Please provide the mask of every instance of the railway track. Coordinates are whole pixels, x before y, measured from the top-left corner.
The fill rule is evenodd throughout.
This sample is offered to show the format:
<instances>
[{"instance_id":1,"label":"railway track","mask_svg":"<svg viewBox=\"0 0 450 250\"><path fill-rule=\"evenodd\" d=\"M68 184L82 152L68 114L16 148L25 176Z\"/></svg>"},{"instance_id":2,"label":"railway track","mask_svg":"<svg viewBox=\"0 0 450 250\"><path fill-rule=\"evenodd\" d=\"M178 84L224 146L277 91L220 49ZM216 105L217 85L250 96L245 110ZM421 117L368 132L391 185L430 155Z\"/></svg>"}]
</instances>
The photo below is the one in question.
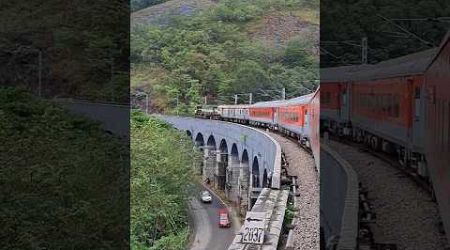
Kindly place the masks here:
<instances>
[{"instance_id":1,"label":"railway track","mask_svg":"<svg viewBox=\"0 0 450 250\"><path fill-rule=\"evenodd\" d=\"M284 154L284 160L286 171L286 177L291 178L284 181L287 183L293 181L288 184L292 187L294 204L297 211L292 223L293 227L289 233L286 244L286 249L319 249L320 240L319 223L320 225L319 196L319 178L318 174L311 151L304 147L300 146L298 142L293 138L273 131L265 132L270 134L279 143Z\"/></svg>"},{"instance_id":2,"label":"railway track","mask_svg":"<svg viewBox=\"0 0 450 250\"><path fill-rule=\"evenodd\" d=\"M440 216L438 206L432 199L429 190L421 182L416 180L393 160L383 154L373 151L359 144L351 142L338 142L330 139L329 145L338 153L351 164L358 176L360 183L359 191L360 195L359 201L360 205L360 235L367 235L370 241L360 241L360 249L370 249L443 250L449 247L440 224Z\"/></svg>"}]
</instances>

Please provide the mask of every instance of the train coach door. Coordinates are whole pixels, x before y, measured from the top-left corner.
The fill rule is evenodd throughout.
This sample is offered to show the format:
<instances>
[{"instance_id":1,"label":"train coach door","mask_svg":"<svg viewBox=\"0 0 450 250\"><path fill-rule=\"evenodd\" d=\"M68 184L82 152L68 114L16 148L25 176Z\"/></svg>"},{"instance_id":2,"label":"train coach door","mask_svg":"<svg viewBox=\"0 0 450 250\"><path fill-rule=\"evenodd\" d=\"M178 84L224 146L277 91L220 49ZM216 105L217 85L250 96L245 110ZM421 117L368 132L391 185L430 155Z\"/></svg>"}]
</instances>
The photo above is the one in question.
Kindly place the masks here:
<instances>
[{"instance_id":1,"label":"train coach door","mask_svg":"<svg viewBox=\"0 0 450 250\"><path fill-rule=\"evenodd\" d=\"M347 82L342 84L340 94L340 99L341 107L340 106L341 115L340 113L341 122L346 122L348 119L349 114L349 110L348 89L348 84Z\"/></svg>"},{"instance_id":2,"label":"train coach door","mask_svg":"<svg viewBox=\"0 0 450 250\"><path fill-rule=\"evenodd\" d=\"M408 81L409 87L412 94L413 99L408 101L412 102L408 105L411 105L411 116L410 120L412 120L412 140L413 145L418 146L423 150L424 144L425 122L424 116L423 118L422 115L425 111L425 105L423 91L424 86L418 85L414 85L412 81Z\"/></svg>"},{"instance_id":3,"label":"train coach door","mask_svg":"<svg viewBox=\"0 0 450 250\"><path fill-rule=\"evenodd\" d=\"M304 120L303 129L304 127L304 132L305 134L309 134L309 129L310 127L309 122L310 118L309 120L308 108L305 107L303 110Z\"/></svg>"}]
</instances>

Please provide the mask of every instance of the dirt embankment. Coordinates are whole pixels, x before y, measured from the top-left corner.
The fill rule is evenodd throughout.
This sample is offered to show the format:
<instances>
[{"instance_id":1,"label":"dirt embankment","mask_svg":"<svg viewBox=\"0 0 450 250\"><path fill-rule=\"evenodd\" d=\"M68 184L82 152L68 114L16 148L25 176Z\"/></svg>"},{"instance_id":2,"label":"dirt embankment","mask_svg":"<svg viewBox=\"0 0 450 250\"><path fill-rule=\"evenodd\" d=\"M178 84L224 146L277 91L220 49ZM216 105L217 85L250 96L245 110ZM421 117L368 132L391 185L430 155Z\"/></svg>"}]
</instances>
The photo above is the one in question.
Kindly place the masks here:
<instances>
[{"instance_id":1,"label":"dirt embankment","mask_svg":"<svg viewBox=\"0 0 450 250\"><path fill-rule=\"evenodd\" d=\"M303 14L306 12L297 12L287 11L285 12L276 12L265 15L259 20L258 20L248 25L248 33L253 40L262 41L270 46L283 46L290 38L299 37L306 40L309 43L313 45L311 52L318 57L319 53L318 47L319 41L319 25L315 22L314 17L309 17L315 13Z\"/></svg>"}]
</instances>

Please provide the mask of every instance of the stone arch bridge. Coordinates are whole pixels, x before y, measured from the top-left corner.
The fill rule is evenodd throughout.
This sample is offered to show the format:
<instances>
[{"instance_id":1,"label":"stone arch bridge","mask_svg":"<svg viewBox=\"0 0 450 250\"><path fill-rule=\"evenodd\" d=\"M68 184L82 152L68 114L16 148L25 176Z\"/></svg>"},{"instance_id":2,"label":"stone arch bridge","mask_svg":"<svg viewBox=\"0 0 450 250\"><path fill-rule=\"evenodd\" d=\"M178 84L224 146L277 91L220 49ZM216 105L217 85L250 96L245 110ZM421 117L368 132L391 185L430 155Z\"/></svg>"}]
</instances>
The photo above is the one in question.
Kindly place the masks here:
<instances>
[{"instance_id":1,"label":"stone arch bridge","mask_svg":"<svg viewBox=\"0 0 450 250\"><path fill-rule=\"evenodd\" d=\"M256 200L261 190L267 187L275 189L280 189L281 159L281 149L279 144L267 134L259 130L238 124L220 121L182 117L164 116L158 116L162 119L171 124L179 130L184 132L191 138L204 154L204 159L199 170L202 175L204 181L208 181L217 188L224 191L228 199L241 208L249 210Z\"/></svg>"}]
</instances>

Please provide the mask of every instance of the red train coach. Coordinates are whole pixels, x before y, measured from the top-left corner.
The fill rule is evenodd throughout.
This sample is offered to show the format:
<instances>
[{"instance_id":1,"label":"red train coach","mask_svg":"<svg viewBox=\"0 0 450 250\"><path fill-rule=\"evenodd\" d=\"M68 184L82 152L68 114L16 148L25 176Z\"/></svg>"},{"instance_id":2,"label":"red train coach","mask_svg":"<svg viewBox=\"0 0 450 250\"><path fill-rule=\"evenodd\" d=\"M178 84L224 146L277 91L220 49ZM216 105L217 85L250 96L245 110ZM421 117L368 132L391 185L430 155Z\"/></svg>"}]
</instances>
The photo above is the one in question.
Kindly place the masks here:
<instances>
[{"instance_id":1,"label":"red train coach","mask_svg":"<svg viewBox=\"0 0 450 250\"><path fill-rule=\"evenodd\" d=\"M387 152L397 152L400 163L406 165L410 164L417 167L420 175L427 176L426 169L424 165L424 118L420 115L424 113L424 98L423 89L425 69L436 52L436 48L385 61L351 74L351 104L350 113L353 137L358 141L363 141L375 149L381 149Z\"/></svg>"},{"instance_id":2,"label":"red train coach","mask_svg":"<svg viewBox=\"0 0 450 250\"><path fill-rule=\"evenodd\" d=\"M320 103L321 96L320 95L320 87L319 87L314 94L312 98L309 106L310 122L310 142L313 155L315 162L316 169L320 174L320 114L321 110Z\"/></svg>"},{"instance_id":3,"label":"red train coach","mask_svg":"<svg viewBox=\"0 0 450 250\"><path fill-rule=\"evenodd\" d=\"M370 66L362 65L356 65L354 66L345 66L321 69L320 92L320 109L321 107L320 117L321 125L333 133L341 135L348 135L348 128L350 123L349 110L350 106L348 100L350 95L349 90L351 82L351 77L353 73Z\"/></svg>"},{"instance_id":4,"label":"red train coach","mask_svg":"<svg viewBox=\"0 0 450 250\"><path fill-rule=\"evenodd\" d=\"M425 86L427 90L426 111L425 149L428 167L432 181L440 211L448 241L450 242L450 147L450 31L443 41L437 54L433 59L426 72L425 77Z\"/></svg>"},{"instance_id":5,"label":"red train coach","mask_svg":"<svg viewBox=\"0 0 450 250\"><path fill-rule=\"evenodd\" d=\"M267 102L259 102L249 106L249 120L250 124L258 126L263 126L271 128L275 128L277 124L278 119L276 111L276 108L280 106L284 101L269 101Z\"/></svg>"},{"instance_id":6,"label":"red train coach","mask_svg":"<svg viewBox=\"0 0 450 250\"><path fill-rule=\"evenodd\" d=\"M276 108L276 112L278 117L278 126L280 131L292 135L290 136L297 135L301 140L301 137L309 137L309 116L308 112L310 103L313 96L313 94L308 94L303 96L298 97L287 100L279 104L279 107Z\"/></svg>"}]
</instances>

